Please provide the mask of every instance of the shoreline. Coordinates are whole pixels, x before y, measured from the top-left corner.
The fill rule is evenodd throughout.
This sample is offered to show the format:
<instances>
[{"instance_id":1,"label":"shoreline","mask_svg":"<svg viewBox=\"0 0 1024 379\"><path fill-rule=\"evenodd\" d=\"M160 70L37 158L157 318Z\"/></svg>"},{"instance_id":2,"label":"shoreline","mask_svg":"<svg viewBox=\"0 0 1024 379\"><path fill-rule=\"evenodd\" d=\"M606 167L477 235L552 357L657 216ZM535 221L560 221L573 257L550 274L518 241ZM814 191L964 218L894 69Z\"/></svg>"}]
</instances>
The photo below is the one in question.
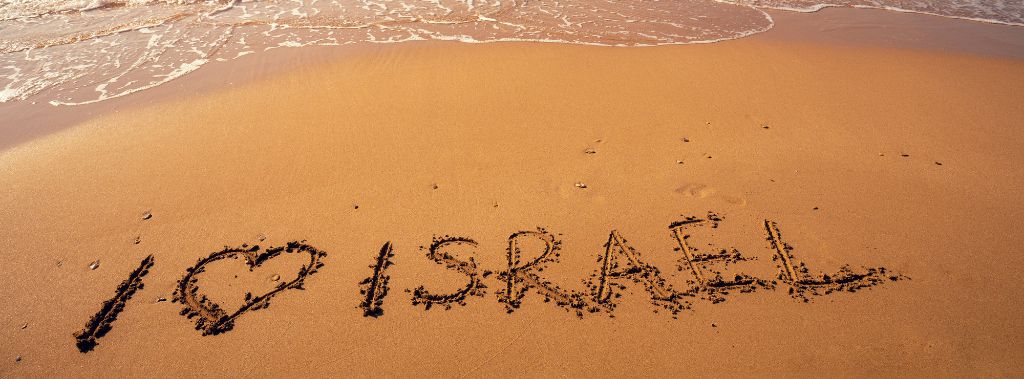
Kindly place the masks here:
<instances>
[{"instance_id":1,"label":"shoreline","mask_svg":"<svg viewBox=\"0 0 1024 379\"><path fill-rule=\"evenodd\" d=\"M941 17L950 19L975 22L988 24L1008 26L1024 26L1024 24L988 19L959 16L945 15L921 11L911 10L893 7L884 7L864 5L854 5L850 6L830 4L819 4L818 6L811 8L780 7L764 6L758 7L759 10L780 11L795 13L815 13L826 9L839 8L878 10L890 12L913 14Z\"/></svg>"},{"instance_id":2,"label":"shoreline","mask_svg":"<svg viewBox=\"0 0 1024 379\"><path fill-rule=\"evenodd\" d=\"M1019 33L1016 26L976 22L918 13L904 13L878 9L827 7L813 12L798 12L775 10L766 11L775 21L776 25L768 31L737 39L704 44L640 47L636 49L691 48L748 41L805 44L827 44L834 47L880 49L900 49L958 55L963 54L984 58L1017 60L1024 58L1024 43L1010 38ZM0 112L8 116L0 124L0 152L36 138L62 130L102 114L117 113L124 109L156 104L184 96L204 94L283 75L300 68L307 69L354 57L376 54L392 49L431 47L441 48L462 42L446 41L411 41L397 44L372 44L341 46L309 46L297 48L280 48L221 62L209 62L199 70L162 85L123 97L92 104L73 106L54 106L38 101L45 93L26 100L0 104ZM890 37L892 25L897 25L906 35ZM535 44L528 42L492 42L499 45ZM986 40L985 44L972 43L977 37ZM781 28L777 20L783 20ZM584 46L568 44L564 46Z\"/></svg>"},{"instance_id":3,"label":"shoreline","mask_svg":"<svg viewBox=\"0 0 1024 379\"><path fill-rule=\"evenodd\" d=\"M776 21L776 26L784 25L759 35L763 40L860 48L908 49L914 51L967 55L989 58L1016 60L1024 59L1024 44L1019 37L1021 31L1019 26L985 23L924 14L907 13L871 8L838 8L831 7L811 13L818 17L801 17L809 14L780 11L768 12Z\"/></svg>"}]
</instances>

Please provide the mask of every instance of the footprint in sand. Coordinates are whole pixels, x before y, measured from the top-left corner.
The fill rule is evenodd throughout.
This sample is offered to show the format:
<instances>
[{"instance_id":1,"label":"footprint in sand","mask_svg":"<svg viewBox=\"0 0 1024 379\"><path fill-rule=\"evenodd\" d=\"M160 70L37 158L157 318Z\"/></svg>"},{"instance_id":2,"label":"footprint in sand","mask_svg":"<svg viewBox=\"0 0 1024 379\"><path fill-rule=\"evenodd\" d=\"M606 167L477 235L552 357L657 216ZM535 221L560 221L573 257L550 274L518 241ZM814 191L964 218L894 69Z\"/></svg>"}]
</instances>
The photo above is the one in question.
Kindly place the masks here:
<instances>
[{"instance_id":1,"label":"footprint in sand","mask_svg":"<svg viewBox=\"0 0 1024 379\"><path fill-rule=\"evenodd\" d=\"M716 190L713 188L703 184L695 183L691 183L682 186L676 189L676 192L688 197L705 198L709 197L715 194Z\"/></svg>"},{"instance_id":2,"label":"footprint in sand","mask_svg":"<svg viewBox=\"0 0 1024 379\"><path fill-rule=\"evenodd\" d=\"M721 198L726 202L730 204L732 204L740 206L745 206L747 203L746 199L740 196L722 195Z\"/></svg>"},{"instance_id":3,"label":"footprint in sand","mask_svg":"<svg viewBox=\"0 0 1024 379\"><path fill-rule=\"evenodd\" d=\"M698 183L690 183L677 188L675 192L687 197L692 197L702 199L713 197L717 197L719 198L727 203L740 206L744 206L748 203L745 198L741 196L726 195L724 194L718 195L716 189L707 185Z\"/></svg>"}]
</instances>

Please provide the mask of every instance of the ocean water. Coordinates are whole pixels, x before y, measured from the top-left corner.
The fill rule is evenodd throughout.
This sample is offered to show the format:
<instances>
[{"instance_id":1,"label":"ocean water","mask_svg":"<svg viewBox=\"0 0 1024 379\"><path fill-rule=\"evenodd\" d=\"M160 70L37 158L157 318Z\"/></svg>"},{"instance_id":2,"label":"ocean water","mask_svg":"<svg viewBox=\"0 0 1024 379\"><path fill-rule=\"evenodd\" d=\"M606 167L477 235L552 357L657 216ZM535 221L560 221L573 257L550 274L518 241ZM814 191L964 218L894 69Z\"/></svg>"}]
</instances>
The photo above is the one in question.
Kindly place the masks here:
<instances>
[{"instance_id":1,"label":"ocean water","mask_svg":"<svg viewBox=\"0 0 1024 379\"><path fill-rule=\"evenodd\" d=\"M166 83L191 72L212 61L223 61L276 48L367 43L394 43L419 40L447 40L475 43L506 41L527 41L633 47L678 44L707 43L739 38L771 29L773 21L763 8L810 12L829 6L870 7L1024 26L1024 0L836 0L830 3L811 0L635 0L620 1L586 0L434 0L430 1L355 0L0 0L0 102L33 100L58 105L86 104L127 95Z\"/></svg>"}]
</instances>

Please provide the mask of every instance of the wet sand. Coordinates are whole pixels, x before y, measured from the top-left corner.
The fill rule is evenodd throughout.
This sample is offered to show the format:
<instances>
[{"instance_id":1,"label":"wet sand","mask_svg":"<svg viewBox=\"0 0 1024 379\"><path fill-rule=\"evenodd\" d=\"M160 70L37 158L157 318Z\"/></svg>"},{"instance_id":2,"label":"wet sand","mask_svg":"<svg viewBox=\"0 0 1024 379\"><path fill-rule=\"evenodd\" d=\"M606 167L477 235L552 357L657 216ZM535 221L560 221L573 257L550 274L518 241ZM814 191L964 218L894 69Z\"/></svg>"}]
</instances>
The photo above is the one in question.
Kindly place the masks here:
<instances>
[{"instance_id":1,"label":"wet sand","mask_svg":"<svg viewBox=\"0 0 1024 379\"><path fill-rule=\"evenodd\" d=\"M149 92L76 111L10 111L24 123L39 123L44 132L25 132L0 154L0 225L4 225L0 325L4 343L0 372L13 376L153 375L157 376L330 374L355 376L728 375L1020 375L1024 369L1020 291L1022 191L1024 61L948 44L870 43L870 34L846 44L818 37L802 39L789 27L812 31L820 17L837 17L836 10L800 16L758 37L707 45L628 49L538 44L414 43L310 55L299 68L280 64L281 54L226 63ZM552 283L546 297L532 288L518 300L526 275L508 291L510 234L531 231L512 239L521 264L557 246L558 260L543 261L530 272ZM687 255L706 277L745 275L765 281L724 295L700 286ZM848 263L855 274L885 267L884 282L852 292L820 277L847 278L839 268ZM204 312L187 320L203 296L227 309L270 307L241 313L228 328ZM416 294L456 294L469 283L483 284L427 310ZM665 284L624 272L602 276L607 260L665 279ZM75 335L94 335L104 324L112 327L87 354L79 351ZM108 300L126 305L115 321L90 321ZM293 241L304 241L248 269L269 248ZM1021 32L997 25L969 24L992 35ZM747 260L706 257L735 248ZM684 294L674 301L653 298L646 290ZM449 235L473 240L431 249ZM675 231L669 226L690 216L703 220ZM931 25L963 25L961 21L930 18ZM578 294L588 305L567 305Z\"/></svg>"}]
</instances>

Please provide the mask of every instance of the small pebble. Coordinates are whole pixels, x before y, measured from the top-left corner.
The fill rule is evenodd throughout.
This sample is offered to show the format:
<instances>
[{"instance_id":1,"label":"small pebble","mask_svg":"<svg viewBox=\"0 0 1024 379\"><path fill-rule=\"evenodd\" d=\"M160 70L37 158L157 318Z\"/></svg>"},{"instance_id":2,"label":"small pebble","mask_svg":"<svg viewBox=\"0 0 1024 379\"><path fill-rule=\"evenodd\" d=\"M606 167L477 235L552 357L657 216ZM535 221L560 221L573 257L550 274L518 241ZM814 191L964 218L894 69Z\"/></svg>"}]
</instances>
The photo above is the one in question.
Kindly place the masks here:
<instances>
[{"instance_id":1,"label":"small pebble","mask_svg":"<svg viewBox=\"0 0 1024 379\"><path fill-rule=\"evenodd\" d=\"M155 301L159 303L159 302L163 302L167 301L167 299L163 297L160 297Z\"/></svg>"},{"instance_id":2,"label":"small pebble","mask_svg":"<svg viewBox=\"0 0 1024 379\"><path fill-rule=\"evenodd\" d=\"M584 150L585 155L586 154L595 154L596 152L596 150L592 148L588 148Z\"/></svg>"},{"instance_id":3,"label":"small pebble","mask_svg":"<svg viewBox=\"0 0 1024 379\"><path fill-rule=\"evenodd\" d=\"M713 323L710 325L714 328L715 328L718 326L714 323Z\"/></svg>"},{"instance_id":4,"label":"small pebble","mask_svg":"<svg viewBox=\"0 0 1024 379\"><path fill-rule=\"evenodd\" d=\"M15 360L16 364L17 362L21 362L22 361L22 357L19 355L17 356L16 356Z\"/></svg>"},{"instance_id":5,"label":"small pebble","mask_svg":"<svg viewBox=\"0 0 1024 379\"><path fill-rule=\"evenodd\" d=\"M883 157L881 156L885 156L884 153L879 153L878 156Z\"/></svg>"},{"instance_id":6,"label":"small pebble","mask_svg":"<svg viewBox=\"0 0 1024 379\"><path fill-rule=\"evenodd\" d=\"M677 162L676 163L681 165L685 163L684 162L683 160L677 160Z\"/></svg>"},{"instance_id":7,"label":"small pebble","mask_svg":"<svg viewBox=\"0 0 1024 379\"><path fill-rule=\"evenodd\" d=\"M909 157L910 155L906 153L901 153L901 157Z\"/></svg>"},{"instance_id":8,"label":"small pebble","mask_svg":"<svg viewBox=\"0 0 1024 379\"><path fill-rule=\"evenodd\" d=\"M137 245L141 243L141 236L137 236L134 240L133 242Z\"/></svg>"},{"instance_id":9,"label":"small pebble","mask_svg":"<svg viewBox=\"0 0 1024 379\"><path fill-rule=\"evenodd\" d=\"M934 161L935 165L941 166L944 165L940 162L936 161L935 163Z\"/></svg>"},{"instance_id":10,"label":"small pebble","mask_svg":"<svg viewBox=\"0 0 1024 379\"><path fill-rule=\"evenodd\" d=\"M689 139L684 137L682 140L684 143L689 143L690 141Z\"/></svg>"},{"instance_id":11,"label":"small pebble","mask_svg":"<svg viewBox=\"0 0 1024 379\"><path fill-rule=\"evenodd\" d=\"M762 124L762 128L765 129L769 129L769 126L766 124Z\"/></svg>"},{"instance_id":12,"label":"small pebble","mask_svg":"<svg viewBox=\"0 0 1024 379\"><path fill-rule=\"evenodd\" d=\"M432 185L432 189L436 190L437 189L440 187L435 183L433 184Z\"/></svg>"},{"instance_id":13,"label":"small pebble","mask_svg":"<svg viewBox=\"0 0 1024 379\"><path fill-rule=\"evenodd\" d=\"M28 327L28 323L23 323L21 327L21 329L26 329Z\"/></svg>"},{"instance_id":14,"label":"small pebble","mask_svg":"<svg viewBox=\"0 0 1024 379\"><path fill-rule=\"evenodd\" d=\"M271 281L273 281L275 282L280 280L280 275L276 274L271 277Z\"/></svg>"},{"instance_id":15,"label":"small pebble","mask_svg":"<svg viewBox=\"0 0 1024 379\"><path fill-rule=\"evenodd\" d=\"M151 212L147 211L147 213L146 211L142 217L143 220L148 220L152 218L153 216Z\"/></svg>"},{"instance_id":16,"label":"small pebble","mask_svg":"<svg viewBox=\"0 0 1024 379\"><path fill-rule=\"evenodd\" d=\"M583 189L587 188L587 186L586 184L581 182L577 182L576 184L575 182L575 187Z\"/></svg>"},{"instance_id":17,"label":"small pebble","mask_svg":"<svg viewBox=\"0 0 1024 379\"><path fill-rule=\"evenodd\" d=\"M267 237L263 234L262 233L257 236L258 241L262 242L266 240Z\"/></svg>"},{"instance_id":18,"label":"small pebble","mask_svg":"<svg viewBox=\"0 0 1024 379\"><path fill-rule=\"evenodd\" d=\"M814 207L813 210L815 210L815 211L820 209L818 208L820 207Z\"/></svg>"},{"instance_id":19,"label":"small pebble","mask_svg":"<svg viewBox=\"0 0 1024 379\"><path fill-rule=\"evenodd\" d=\"M96 270L100 265L100 261L98 260L91 262L89 266L90 270Z\"/></svg>"},{"instance_id":20,"label":"small pebble","mask_svg":"<svg viewBox=\"0 0 1024 379\"><path fill-rule=\"evenodd\" d=\"M355 204L353 205L354 209L358 210L360 206L357 204Z\"/></svg>"}]
</instances>

